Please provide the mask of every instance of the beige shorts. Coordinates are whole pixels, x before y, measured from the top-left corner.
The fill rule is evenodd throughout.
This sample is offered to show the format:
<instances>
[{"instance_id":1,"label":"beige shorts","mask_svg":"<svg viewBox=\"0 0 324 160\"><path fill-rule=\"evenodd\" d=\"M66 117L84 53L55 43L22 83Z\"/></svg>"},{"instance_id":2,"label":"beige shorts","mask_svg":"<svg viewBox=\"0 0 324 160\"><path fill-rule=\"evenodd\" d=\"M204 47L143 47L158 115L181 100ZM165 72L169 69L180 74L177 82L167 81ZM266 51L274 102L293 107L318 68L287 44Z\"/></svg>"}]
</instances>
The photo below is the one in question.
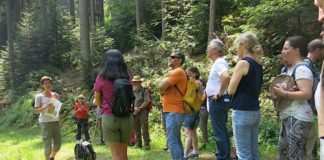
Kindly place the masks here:
<instances>
[{"instance_id":1,"label":"beige shorts","mask_svg":"<svg viewBox=\"0 0 324 160\"><path fill-rule=\"evenodd\" d=\"M40 123L40 125L42 137L44 144L44 151L45 155L49 155L50 154L52 150L59 151L61 147L61 138L60 125L58 121L54 121L56 122L46 122ZM53 149L52 146L52 139L53 141Z\"/></svg>"}]
</instances>

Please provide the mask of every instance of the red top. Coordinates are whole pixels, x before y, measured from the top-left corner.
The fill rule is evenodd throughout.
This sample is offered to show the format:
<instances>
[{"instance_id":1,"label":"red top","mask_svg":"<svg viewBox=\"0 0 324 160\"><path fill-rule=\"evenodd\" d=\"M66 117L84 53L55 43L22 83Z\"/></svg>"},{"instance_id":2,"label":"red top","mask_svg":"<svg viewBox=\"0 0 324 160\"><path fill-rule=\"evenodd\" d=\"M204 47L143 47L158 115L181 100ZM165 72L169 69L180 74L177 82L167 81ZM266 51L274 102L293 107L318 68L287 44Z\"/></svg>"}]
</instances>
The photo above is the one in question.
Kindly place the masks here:
<instances>
[{"instance_id":1,"label":"red top","mask_svg":"<svg viewBox=\"0 0 324 160\"><path fill-rule=\"evenodd\" d=\"M88 117L89 106L85 103L84 102L82 103L77 102L75 105L73 110L76 114L76 118L79 119L87 119Z\"/></svg>"}]
</instances>

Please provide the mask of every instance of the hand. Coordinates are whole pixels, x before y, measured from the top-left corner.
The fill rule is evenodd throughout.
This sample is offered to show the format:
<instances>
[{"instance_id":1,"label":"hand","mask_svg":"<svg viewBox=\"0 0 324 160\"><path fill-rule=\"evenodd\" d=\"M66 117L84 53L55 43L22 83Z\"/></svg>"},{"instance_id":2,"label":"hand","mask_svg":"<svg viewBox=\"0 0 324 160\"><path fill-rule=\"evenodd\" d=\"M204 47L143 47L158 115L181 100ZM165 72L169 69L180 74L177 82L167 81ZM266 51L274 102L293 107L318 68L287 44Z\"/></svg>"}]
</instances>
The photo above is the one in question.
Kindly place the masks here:
<instances>
[{"instance_id":1,"label":"hand","mask_svg":"<svg viewBox=\"0 0 324 160\"><path fill-rule=\"evenodd\" d=\"M135 115L135 116L140 112L140 108L139 107L135 107L134 110L133 115Z\"/></svg>"},{"instance_id":2,"label":"hand","mask_svg":"<svg viewBox=\"0 0 324 160\"><path fill-rule=\"evenodd\" d=\"M285 86L281 84L276 84L274 87L274 92L276 96L280 97L284 97L285 96L287 91L283 88L285 88Z\"/></svg>"},{"instance_id":3,"label":"hand","mask_svg":"<svg viewBox=\"0 0 324 160\"><path fill-rule=\"evenodd\" d=\"M45 108L51 109L55 107L54 106L53 103L47 103L45 106Z\"/></svg>"}]
</instances>

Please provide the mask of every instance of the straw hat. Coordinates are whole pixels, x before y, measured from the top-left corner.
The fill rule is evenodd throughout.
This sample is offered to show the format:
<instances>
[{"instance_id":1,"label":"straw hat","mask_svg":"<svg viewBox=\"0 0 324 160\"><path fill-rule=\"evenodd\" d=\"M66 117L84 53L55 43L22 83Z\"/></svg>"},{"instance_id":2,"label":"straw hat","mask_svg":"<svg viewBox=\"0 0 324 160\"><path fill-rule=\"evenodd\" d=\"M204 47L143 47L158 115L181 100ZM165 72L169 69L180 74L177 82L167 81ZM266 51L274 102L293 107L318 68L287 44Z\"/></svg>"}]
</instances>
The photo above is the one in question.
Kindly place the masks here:
<instances>
[{"instance_id":1,"label":"straw hat","mask_svg":"<svg viewBox=\"0 0 324 160\"><path fill-rule=\"evenodd\" d=\"M281 111L291 105L292 101L286 97L280 97L276 95L275 96L274 90L274 86L276 86L278 84L283 85L286 91L292 88L296 85L294 80L290 75L282 74L277 76L276 76L269 86L269 90L271 98L273 99L275 108L277 111Z\"/></svg>"},{"instance_id":2,"label":"straw hat","mask_svg":"<svg viewBox=\"0 0 324 160\"><path fill-rule=\"evenodd\" d=\"M133 77L132 81L135 82L142 82L142 78L141 77L136 75L136 76Z\"/></svg>"},{"instance_id":3,"label":"straw hat","mask_svg":"<svg viewBox=\"0 0 324 160\"><path fill-rule=\"evenodd\" d=\"M80 96L79 94L77 98L80 99L85 99L84 95L80 94Z\"/></svg>"}]
</instances>

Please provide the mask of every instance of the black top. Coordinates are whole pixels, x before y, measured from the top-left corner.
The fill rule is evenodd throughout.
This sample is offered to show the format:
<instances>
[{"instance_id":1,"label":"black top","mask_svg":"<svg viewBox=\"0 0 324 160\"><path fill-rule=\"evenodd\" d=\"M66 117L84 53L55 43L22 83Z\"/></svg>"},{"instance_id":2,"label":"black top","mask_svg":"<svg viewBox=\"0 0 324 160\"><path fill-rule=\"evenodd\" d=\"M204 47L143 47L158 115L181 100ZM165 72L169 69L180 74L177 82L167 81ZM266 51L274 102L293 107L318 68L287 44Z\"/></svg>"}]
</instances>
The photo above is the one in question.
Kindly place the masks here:
<instances>
[{"instance_id":1,"label":"black top","mask_svg":"<svg viewBox=\"0 0 324 160\"><path fill-rule=\"evenodd\" d=\"M248 73L244 76L242 78L233 97L232 104L233 109L236 110L252 111L256 111L260 109L259 100L258 100L260 93L262 84L263 72L262 66L256 62L253 58L249 57L245 57L241 59L244 60L248 61L250 65L249 68Z\"/></svg>"}]
</instances>

